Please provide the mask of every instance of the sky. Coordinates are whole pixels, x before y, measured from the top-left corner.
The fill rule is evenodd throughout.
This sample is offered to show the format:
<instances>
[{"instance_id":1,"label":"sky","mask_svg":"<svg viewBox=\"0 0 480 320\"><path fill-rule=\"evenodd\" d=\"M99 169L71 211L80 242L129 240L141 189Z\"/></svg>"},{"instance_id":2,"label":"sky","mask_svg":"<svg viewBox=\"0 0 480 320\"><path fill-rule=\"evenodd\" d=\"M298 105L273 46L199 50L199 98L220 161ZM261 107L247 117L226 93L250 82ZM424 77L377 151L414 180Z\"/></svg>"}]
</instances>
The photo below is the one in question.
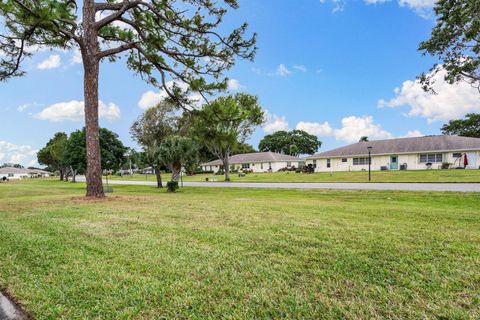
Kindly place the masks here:
<instances>
[{"instance_id":1,"label":"sky","mask_svg":"<svg viewBox=\"0 0 480 320\"><path fill-rule=\"evenodd\" d=\"M224 74L229 77L229 89L230 93L245 92L257 95L262 106L267 113L267 120L264 126L258 128L248 141L255 147L263 136L279 130L301 129L318 136L322 143L321 152L357 141L362 136L368 136L371 140L435 134L439 134L442 124L449 120L462 117L469 112L480 112L480 94L467 84L451 85L444 83L440 73L435 85L436 95L423 92L416 77L437 62L433 57L425 56L417 50L419 43L428 38L436 19L432 11L433 0L239 0L240 8L228 13L220 31L228 31L246 21L249 25L249 31L258 33L258 51L254 62L240 60L233 68ZM58 131L71 132L83 126L83 71L80 57L76 51L47 50L41 49L24 63L25 76L0 83L0 163L11 162L27 166L36 165L36 152ZM131 124L143 111L161 98L163 94L159 89L148 85L126 67L124 59L114 63L102 62L100 74L100 124L119 134L125 145L139 149L128 133Z\"/></svg>"}]
</instances>

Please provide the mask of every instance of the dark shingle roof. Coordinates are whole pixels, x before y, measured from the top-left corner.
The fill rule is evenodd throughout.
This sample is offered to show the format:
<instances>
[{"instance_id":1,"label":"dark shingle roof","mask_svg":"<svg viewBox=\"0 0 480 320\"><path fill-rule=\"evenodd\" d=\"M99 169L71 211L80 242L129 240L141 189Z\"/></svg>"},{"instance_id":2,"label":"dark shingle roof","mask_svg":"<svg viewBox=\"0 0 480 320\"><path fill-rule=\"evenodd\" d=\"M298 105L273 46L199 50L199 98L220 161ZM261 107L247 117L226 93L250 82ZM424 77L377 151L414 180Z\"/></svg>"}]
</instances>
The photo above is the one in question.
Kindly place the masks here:
<instances>
[{"instance_id":1,"label":"dark shingle roof","mask_svg":"<svg viewBox=\"0 0 480 320\"><path fill-rule=\"evenodd\" d=\"M304 160L293 156L276 153L270 152L258 152L256 153L239 154L230 157L229 162L232 164L250 163L261 162L290 161L302 161ZM201 165L222 165L222 162L219 160L215 160L210 162L204 163Z\"/></svg>"},{"instance_id":2,"label":"dark shingle roof","mask_svg":"<svg viewBox=\"0 0 480 320\"><path fill-rule=\"evenodd\" d=\"M27 169L23 168L7 167L2 167L4 168L0 168L0 173L2 174L6 174L10 173L15 174L28 174L30 171Z\"/></svg>"},{"instance_id":3,"label":"dark shingle roof","mask_svg":"<svg viewBox=\"0 0 480 320\"><path fill-rule=\"evenodd\" d=\"M341 157L350 156L362 156L368 154L367 146L372 146L371 154L392 154L411 153L424 152L443 151L480 150L480 138L476 138L444 135L437 135L431 136L391 139L356 143L328 151L315 154L309 158Z\"/></svg>"}]
</instances>

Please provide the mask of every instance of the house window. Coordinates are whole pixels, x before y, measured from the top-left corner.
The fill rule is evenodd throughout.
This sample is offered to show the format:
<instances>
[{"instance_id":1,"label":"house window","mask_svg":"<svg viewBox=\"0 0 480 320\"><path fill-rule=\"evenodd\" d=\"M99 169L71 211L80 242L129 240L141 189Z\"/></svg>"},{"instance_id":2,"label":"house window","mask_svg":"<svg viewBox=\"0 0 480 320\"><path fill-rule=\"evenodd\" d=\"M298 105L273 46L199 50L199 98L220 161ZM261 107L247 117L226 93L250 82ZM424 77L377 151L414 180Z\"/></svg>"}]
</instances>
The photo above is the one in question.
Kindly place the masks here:
<instances>
[{"instance_id":1,"label":"house window","mask_svg":"<svg viewBox=\"0 0 480 320\"><path fill-rule=\"evenodd\" d=\"M255 163L251 163L253 164L250 166L254 167L255 165Z\"/></svg>"},{"instance_id":2,"label":"house window","mask_svg":"<svg viewBox=\"0 0 480 320\"><path fill-rule=\"evenodd\" d=\"M330 168L331 166L331 162L329 158L328 160L327 158L326 163L327 168Z\"/></svg>"},{"instance_id":3,"label":"house window","mask_svg":"<svg viewBox=\"0 0 480 320\"><path fill-rule=\"evenodd\" d=\"M242 169L249 169L250 168L250 164L246 163L244 164L242 164Z\"/></svg>"},{"instance_id":4,"label":"house window","mask_svg":"<svg viewBox=\"0 0 480 320\"><path fill-rule=\"evenodd\" d=\"M368 165L369 161L369 158L367 157L363 157L361 158L353 158L353 165Z\"/></svg>"},{"instance_id":5,"label":"house window","mask_svg":"<svg viewBox=\"0 0 480 320\"><path fill-rule=\"evenodd\" d=\"M263 163L260 163L261 170L263 170Z\"/></svg>"},{"instance_id":6,"label":"house window","mask_svg":"<svg viewBox=\"0 0 480 320\"><path fill-rule=\"evenodd\" d=\"M290 168L291 166L291 162L287 162L287 167Z\"/></svg>"},{"instance_id":7,"label":"house window","mask_svg":"<svg viewBox=\"0 0 480 320\"><path fill-rule=\"evenodd\" d=\"M437 154L420 154L420 163L439 163L443 162L443 154L439 153Z\"/></svg>"},{"instance_id":8,"label":"house window","mask_svg":"<svg viewBox=\"0 0 480 320\"><path fill-rule=\"evenodd\" d=\"M462 153L453 153L453 158L461 158L462 157Z\"/></svg>"},{"instance_id":9,"label":"house window","mask_svg":"<svg viewBox=\"0 0 480 320\"><path fill-rule=\"evenodd\" d=\"M8 177L14 177L14 174L12 173L8 173Z\"/></svg>"},{"instance_id":10,"label":"house window","mask_svg":"<svg viewBox=\"0 0 480 320\"><path fill-rule=\"evenodd\" d=\"M316 168L317 168L317 161L315 160L313 160L313 167Z\"/></svg>"},{"instance_id":11,"label":"house window","mask_svg":"<svg viewBox=\"0 0 480 320\"><path fill-rule=\"evenodd\" d=\"M345 163L349 160L346 158L342 158L342 162Z\"/></svg>"},{"instance_id":12,"label":"house window","mask_svg":"<svg viewBox=\"0 0 480 320\"><path fill-rule=\"evenodd\" d=\"M269 163L269 170L272 170L272 163Z\"/></svg>"}]
</instances>

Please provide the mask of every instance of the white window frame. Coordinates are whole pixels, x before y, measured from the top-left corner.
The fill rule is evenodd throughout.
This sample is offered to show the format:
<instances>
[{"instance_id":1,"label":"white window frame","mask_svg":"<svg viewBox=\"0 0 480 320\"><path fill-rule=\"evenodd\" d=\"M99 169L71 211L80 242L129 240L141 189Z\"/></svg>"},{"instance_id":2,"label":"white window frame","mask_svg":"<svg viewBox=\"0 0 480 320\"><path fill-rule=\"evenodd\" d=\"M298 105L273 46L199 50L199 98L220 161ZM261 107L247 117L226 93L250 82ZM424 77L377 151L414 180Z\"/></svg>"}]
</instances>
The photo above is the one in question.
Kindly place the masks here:
<instances>
[{"instance_id":1,"label":"white window frame","mask_svg":"<svg viewBox=\"0 0 480 320\"><path fill-rule=\"evenodd\" d=\"M419 163L442 163L444 159L444 157L442 153L425 153L423 154L419 154Z\"/></svg>"}]
</instances>

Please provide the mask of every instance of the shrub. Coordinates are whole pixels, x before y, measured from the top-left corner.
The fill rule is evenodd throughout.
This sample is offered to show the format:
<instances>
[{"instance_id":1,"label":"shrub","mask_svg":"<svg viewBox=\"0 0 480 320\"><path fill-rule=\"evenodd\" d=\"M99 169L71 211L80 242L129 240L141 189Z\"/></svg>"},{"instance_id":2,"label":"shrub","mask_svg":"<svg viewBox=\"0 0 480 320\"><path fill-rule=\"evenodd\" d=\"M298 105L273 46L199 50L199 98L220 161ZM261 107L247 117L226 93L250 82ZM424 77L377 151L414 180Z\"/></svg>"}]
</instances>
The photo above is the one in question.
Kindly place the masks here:
<instances>
[{"instance_id":1,"label":"shrub","mask_svg":"<svg viewBox=\"0 0 480 320\"><path fill-rule=\"evenodd\" d=\"M205 170L207 171L201 170L197 170L193 172L195 173L193 174L212 174L215 172L212 170Z\"/></svg>"},{"instance_id":2,"label":"shrub","mask_svg":"<svg viewBox=\"0 0 480 320\"><path fill-rule=\"evenodd\" d=\"M449 168L451 164L447 162L443 162L441 166L441 169L449 169Z\"/></svg>"},{"instance_id":3,"label":"shrub","mask_svg":"<svg viewBox=\"0 0 480 320\"><path fill-rule=\"evenodd\" d=\"M167 192L177 192L175 191L179 189L179 186L177 181L176 181L169 181L169 183L168 181L166 185L167 187Z\"/></svg>"},{"instance_id":4,"label":"shrub","mask_svg":"<svg viewBox=\"0 0 480 320\"><path fill-rule=\"evenodd\" d=\"M302 172L305 173L309 174L314 173L315 169L313 165L314 164L307 164L309 165L305 165L302 169Z\"/></svg>"},{"instance_id":5,"label":"shrub","mask_svg":"<svg viewBox=\"0 0 480 320\"><path fill-rule=\"evenodd\" d=\"M280 172L286 172L295 171L298 169L294 166L290 166L292 167L285 167L278 170Z\"/></svg>"}]
</instances>

